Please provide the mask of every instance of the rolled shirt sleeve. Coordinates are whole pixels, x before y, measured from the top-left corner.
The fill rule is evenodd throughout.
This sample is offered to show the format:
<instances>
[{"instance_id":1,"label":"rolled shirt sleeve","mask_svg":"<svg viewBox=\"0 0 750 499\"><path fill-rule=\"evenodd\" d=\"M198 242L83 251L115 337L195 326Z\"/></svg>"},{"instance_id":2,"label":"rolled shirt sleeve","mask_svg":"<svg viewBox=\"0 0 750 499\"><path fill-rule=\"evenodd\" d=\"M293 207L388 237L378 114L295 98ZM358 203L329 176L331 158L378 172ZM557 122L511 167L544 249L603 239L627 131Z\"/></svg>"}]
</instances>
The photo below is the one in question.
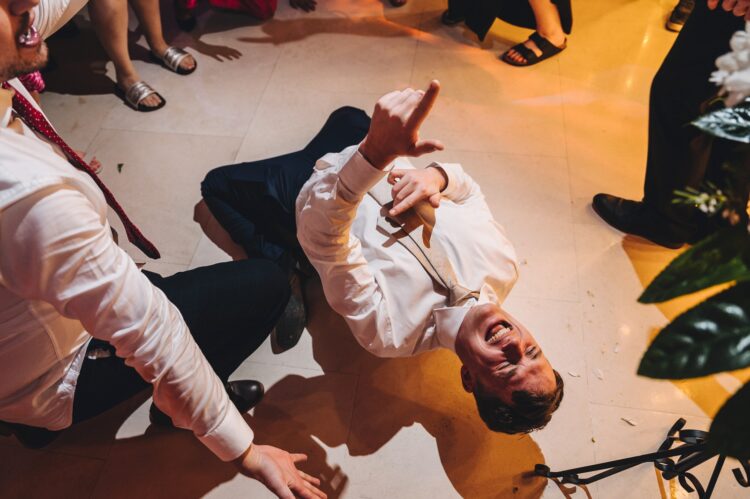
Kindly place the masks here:
<instances>
[{"instance_id":1,"label":"rolled shirt sleeve","mask_svg":"<svg viewBox=\"0 0 750 499\"><path fill-rule=\"evenodd\" d=\"M436 163L430 164L430 167L440 168L445 174L447 178L446 188L442 191L441 195L457 204L463 204L475 199L484 199L480 187L465 171L460 164L454 163Z\"/></svg>"},{"instance_id":2,"label":"rolled shirt sleeve","mask_svg":"<svg viewBox=\"0 0 750 499\"><path fill-rule=\"evenodd\" d=\"M58 184L34 193L9 206L0 215L0 272L6 288L25 299L44 301L52 305L61 315L78 320L89 334L112 344L121 358L153 386L153 402L173 419L175 426L193 431L197 438L222 460L227 461L238 457L252 444L253 432L230 401L223 385L193 339L178 309L140 272L127 254L114 243L107 221L81 192Z\"/></svg>"}]
</instances>

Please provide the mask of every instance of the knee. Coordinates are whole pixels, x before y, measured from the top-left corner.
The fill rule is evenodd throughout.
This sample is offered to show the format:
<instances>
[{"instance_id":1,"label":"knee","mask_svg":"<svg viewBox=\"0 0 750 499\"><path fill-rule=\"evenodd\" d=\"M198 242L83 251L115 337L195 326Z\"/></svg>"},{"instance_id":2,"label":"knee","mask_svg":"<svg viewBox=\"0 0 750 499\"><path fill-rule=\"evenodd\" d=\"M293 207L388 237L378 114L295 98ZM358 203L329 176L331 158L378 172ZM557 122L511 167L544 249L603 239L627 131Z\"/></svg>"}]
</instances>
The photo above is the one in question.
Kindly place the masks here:
<instances>
[{"instance_id":1,"label":"knee","mask_svg":"<svg viewBox=\"0 0 750 499\"><path fill-rule=\"evenodd\" d=\"M229 167L223 166L225 167L219 167L212 170L207 174L201 184L201 194L203 198L208 198L221 195L222 194L228 192L229 186L229 179L226 170Z\"/></svg>"},{"instance_id":2,"label":"knee","mask_svg":"<svg viewBox=\"0 0 750 499\"><path fill-rule=\"evenodd\" d=\"M365 126L369 128L370 118L364 110L350 106L344 106L337 109L331 113L329 120L334 120L340 125L357 127L358 126Z\"/></svg>"}]
</instances>

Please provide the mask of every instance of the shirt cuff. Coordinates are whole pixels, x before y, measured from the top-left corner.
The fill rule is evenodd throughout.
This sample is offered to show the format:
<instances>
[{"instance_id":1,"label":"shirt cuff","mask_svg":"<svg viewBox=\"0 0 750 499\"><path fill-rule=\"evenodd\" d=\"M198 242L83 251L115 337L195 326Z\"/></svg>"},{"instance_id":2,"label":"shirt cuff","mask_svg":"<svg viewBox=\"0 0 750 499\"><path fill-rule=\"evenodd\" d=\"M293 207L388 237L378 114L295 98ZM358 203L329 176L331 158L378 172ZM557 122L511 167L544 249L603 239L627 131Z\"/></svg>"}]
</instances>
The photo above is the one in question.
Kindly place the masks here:
<instances>
[{"instance_id":1,"label":"shirt cuff","mask_svg":"<svg viewBox=\"0 0 750 499\"><path fill-rule=\"evenodd\" d=\"M432 167L441 169L444 173L446 175L447 181L446 187L441 191L441 195L447 199L452 199L458 186L457 185L457 170L462 168L461 166L455 163L440 163L434 162L427 167Z\"/></svg>"},{"instance_id":2,"label":"shirt cuff","mask_svg":"<svg viewBox=\"0 0 750 499\"><path fill-rule=\"evenodd\" d=\"M353 154L348 160L339 173L339 181L350 193L356 196L362 196L367 192L386 175L387 169L380 170L371 165L364 157L357 148Z\"/></svg>"},{"instance_id":3,"label":"shirt cuff","mask_svg":"<svg viewBox=\"0 0 750 499\"><path fill-rule=\"evenodd\" d=\"M230 461L239 457L249 448L253 441L254 435L253 431L242 417L237 409L230 403L227 413L223 421L211 432L205 435L196 437L222 461Z\"/></svg>"}]
</instances>

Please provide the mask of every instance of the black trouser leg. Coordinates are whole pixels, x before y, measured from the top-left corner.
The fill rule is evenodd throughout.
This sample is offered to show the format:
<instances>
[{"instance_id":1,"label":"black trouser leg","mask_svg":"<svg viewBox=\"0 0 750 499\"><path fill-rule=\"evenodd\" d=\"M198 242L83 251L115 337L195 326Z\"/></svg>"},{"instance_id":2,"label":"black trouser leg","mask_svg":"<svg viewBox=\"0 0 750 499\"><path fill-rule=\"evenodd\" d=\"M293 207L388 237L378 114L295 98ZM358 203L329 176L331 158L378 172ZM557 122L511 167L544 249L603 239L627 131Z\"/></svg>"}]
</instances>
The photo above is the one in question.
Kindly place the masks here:
<instances>
[{"instance_id":1,"label":"black trouser leg","mask_svg":"<svg viewBox=\"0 0 750 499\"><path fill-rule=\"evenodd\" d=\"M730 51L729 42L732 34L744 26L744 20L718 8L714 11L709 11L704 0L696 3L694 11L686 23L653 80L650 99L648 158L644 192L644 202L666 217L673 225L676 231L692 232L698 216L694 208L673 205L674 191L689 186L698 187L707 178L716 178L727 146L703 134L689 123L703 113L702 105L717 93L717 87L708 81L709 76L715 69L715 58Z\"/></svg>"},{"instance_id":2,"label":"black trouser leg","mask_svg":"<svg viewBox=\"0 0 750 499\"><path fill-rule=\"evenodd\" d=\"M203 198L214 216L235 242L244 248L249 257L258 257L272 260L286 268L292 260L302 258L302 251L296 240L295 206L297 197L302 187L312 174L315 162L327 153L338 152L351 145L359 143L367 134L370 120L364 111L350 107L343 107L333 112L320 131L303 150L269 159L226 166L217 168L208 173L201 186Z\"/></svg>"},{"instance_id":3,"label":"black trouser leg","mask_svg":"<svg viewBox=\"0 0 750 499\"><path fill-rule=\"evenodd\" d=\"M150 281L163 291L167 297L180 311L194 339L220 379L225 382L233 371L251 354L256 350L269 334L286 306L290 293L286 274L271 262L259 260L246 260L235 262L227 262L183 272L167 277L145 272ZM102 413L139 392L148 386L133 368L127 366L120 357L112 357L85 360L77 384L74 402L73 423L79 422Z\"/></svg>"}]
</instances>

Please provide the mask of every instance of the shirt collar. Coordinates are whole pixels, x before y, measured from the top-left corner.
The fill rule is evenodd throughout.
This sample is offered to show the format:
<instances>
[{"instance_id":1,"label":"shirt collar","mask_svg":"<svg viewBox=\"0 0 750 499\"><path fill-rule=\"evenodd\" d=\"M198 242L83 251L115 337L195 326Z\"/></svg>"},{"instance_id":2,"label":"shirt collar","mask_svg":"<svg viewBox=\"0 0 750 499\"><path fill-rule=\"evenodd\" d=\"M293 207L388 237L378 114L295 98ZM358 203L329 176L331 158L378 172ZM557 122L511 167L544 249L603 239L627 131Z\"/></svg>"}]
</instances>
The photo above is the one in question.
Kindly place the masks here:
<instances>
[{"instance_id":1,"label":"shirt collar","mask_svg":"<svg viewBox=\"0 0 750 499\"><path fill-rule=\"evenodd\" d=\"M12 119L13 114L12 99L14 94L13 90L9 89L0 88L0 127L4 128L8 126Z\"/></svg>"},{"instance_id":2,"label":"shirt collar","mask_svg":"<svg viewBox=\"0 0 750 499\"><path fill-rule=\"evenodd\" d=\"M490 285L484 284L480 290L480 295L478 299L469 299L464 306L458 307L444 307L433 310L433 315L436 327L436 337L441 347L450 349L455 352L455 344L459 329L470 309L474 306L490 302L499 304L498 297Z\"/></svg>"}]
</instances>

